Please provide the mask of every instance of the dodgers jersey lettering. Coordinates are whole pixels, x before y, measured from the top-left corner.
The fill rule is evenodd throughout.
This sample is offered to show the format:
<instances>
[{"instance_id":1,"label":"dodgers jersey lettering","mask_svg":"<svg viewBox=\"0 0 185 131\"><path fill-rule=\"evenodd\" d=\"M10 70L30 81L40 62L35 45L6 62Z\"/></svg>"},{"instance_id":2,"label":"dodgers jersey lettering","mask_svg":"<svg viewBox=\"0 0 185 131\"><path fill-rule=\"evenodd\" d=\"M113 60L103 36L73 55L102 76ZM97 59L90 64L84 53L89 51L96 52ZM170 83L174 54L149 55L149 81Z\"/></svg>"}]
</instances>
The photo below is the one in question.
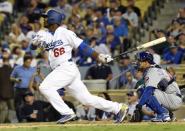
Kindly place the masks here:
<instances>
[{"instance_id":1,"label":"dodgers jersey lettering","mask_svg":"<svg viewBox=\"0 0 185 131\"><path fill-rule=\"evenodd\" d=\"M44 41L41 46L42 47L49 52L49 59L50 65L52 69L56 68L56 67L64 62L65 62L72 58L72 54L71 53L73 48L78 48L78 47L82 42L83 40L78 37L77 37L75 33L63 27L59 27L55 32L53 35L49 32L47 31L43 31L43 30L38 32L37 34L38 36L42 36L42 40L44 40Z\"/></svg>"}]
</instances>

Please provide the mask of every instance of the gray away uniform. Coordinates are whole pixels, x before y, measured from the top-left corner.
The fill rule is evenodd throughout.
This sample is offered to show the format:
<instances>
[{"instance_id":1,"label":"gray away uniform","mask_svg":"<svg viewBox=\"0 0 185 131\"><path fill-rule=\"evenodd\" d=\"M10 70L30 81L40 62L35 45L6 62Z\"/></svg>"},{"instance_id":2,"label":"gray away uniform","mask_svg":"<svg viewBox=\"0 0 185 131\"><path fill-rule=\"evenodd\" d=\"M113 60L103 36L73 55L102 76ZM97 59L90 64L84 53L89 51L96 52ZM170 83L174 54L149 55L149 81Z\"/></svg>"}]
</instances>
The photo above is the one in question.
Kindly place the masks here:
<instances>
[{"instance_id":1,"label":"gray away uniform","mask_svg":"<svg viewBox=\"0 0 185 131\"><path fill-rule=\"evenodd\" d=\"M165 91L163 91L158 88L158 84L162 79L166 79L169 82L172 78L170 74L165 70L161 68L158 68L152 67L148 69L144 78L145 80L145 87L151 86L156 88L154 92L154 96L157 98L158 102L164 106L166 108L171 111L177 110L182 104L182 100L180 96L181 96L180 90L176 82L174 81L170 84L167 87Z\"/></svg>"}]
</instances>

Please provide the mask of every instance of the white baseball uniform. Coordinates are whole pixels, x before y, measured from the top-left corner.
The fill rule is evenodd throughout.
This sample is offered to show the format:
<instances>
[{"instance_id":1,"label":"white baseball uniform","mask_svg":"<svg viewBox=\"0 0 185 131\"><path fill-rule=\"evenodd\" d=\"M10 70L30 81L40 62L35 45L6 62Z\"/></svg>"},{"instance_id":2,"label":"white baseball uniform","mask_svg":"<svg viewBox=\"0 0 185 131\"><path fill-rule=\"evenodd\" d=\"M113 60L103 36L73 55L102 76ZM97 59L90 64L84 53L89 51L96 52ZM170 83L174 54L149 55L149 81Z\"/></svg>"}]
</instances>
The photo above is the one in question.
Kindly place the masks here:
<instances>
[{"instance_id":1,"label":"white baseball uniform","mask_svg":"<svg viewBox=\"0 0 185 131\"><path fill-rule=\"evenodd\" d=\"M83 104L86 105L92 106L99 109L117 114L121 108L121 104L116 102L109 101L97 96L91 95L84 84L81 80L80 72L79 71L76 65L71 59L72 55L71 53L73 48L77 49L80 44L81 44L83 40L78 37L77 37L75 33L67 29L62 27L58 27L55 32L56 33L52 34L46 31L39 31L36 36L41 36L40 40L44 41L40 46L44 47L49 53L49 59L50 65L53 70L44 80L41 84L39 88L41 92L48 100L60 114L65 115L70 114L74 114L74 113L64 102L59 95L57 91L57 90L61 88L65 88L70 94Z\"/></svg>"},{"instance_id":2,"label":"white baseball uniform","mask_svg":"<svg viewBox=\"0 0 185 131\"><path fill-rule=\"evenodd\" d=\"M167 87L165 92L158 89L157 88L154 92L154 96L156 97L160 104L161 104L169 110L174 111L172 110L177 110L181 105L182 104L182 100L178 95L178 94L180 95L181 94L178 86L176 82L175 81L172 83ZM150 86L158 88L157 87L159 86L157 86L160 81L165 78L168 81L170 81L172 78L170 74L165 70L161 68L157 68L153 67L148 69L144 78L145 80L145 87Z\"/></svg>"}]
</instances>

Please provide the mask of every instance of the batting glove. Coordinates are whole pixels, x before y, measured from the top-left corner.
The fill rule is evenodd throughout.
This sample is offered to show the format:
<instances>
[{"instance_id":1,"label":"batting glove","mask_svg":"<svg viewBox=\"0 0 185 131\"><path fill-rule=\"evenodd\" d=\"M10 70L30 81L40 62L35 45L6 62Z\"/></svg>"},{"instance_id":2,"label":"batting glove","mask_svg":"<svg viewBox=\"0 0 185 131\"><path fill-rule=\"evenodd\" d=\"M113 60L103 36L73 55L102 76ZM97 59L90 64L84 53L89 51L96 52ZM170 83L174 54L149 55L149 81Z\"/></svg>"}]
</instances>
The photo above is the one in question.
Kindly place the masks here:
<instances>
[{"instance_id":1,"label":"batting glove","mask_svg":"<svg viewBox=\"0 0 185 131\"><path fill-rule=\"evenodd\" d=\"M36 35L31 41L31 49L35 50L38 46L39 47L42 48L44 44L44 41L42 36L38 35Z\"/></svg>"},{"instance_id":2,"label":"batting glove","mask_svg":"<svg viewBox=\"0 0 185 131\"><path fill-rule=\"evenodd\" d=\"M37 35L32 39L31 43L32 45L37 46L37 47L42 45L43 41L44 41L42 36L38 35Z\"/></svg>"},{"instance_id":3,"label":"batting glove","mask_svg":"<svg viewBox=\"0 0 185 131\"><path fill-rule=\"evenodd\" d=\"M112 61L113 59L110 55L106 54L99 54L98 57L99 61L103 63L108 63Z\"/></svg>"}]
</instances>

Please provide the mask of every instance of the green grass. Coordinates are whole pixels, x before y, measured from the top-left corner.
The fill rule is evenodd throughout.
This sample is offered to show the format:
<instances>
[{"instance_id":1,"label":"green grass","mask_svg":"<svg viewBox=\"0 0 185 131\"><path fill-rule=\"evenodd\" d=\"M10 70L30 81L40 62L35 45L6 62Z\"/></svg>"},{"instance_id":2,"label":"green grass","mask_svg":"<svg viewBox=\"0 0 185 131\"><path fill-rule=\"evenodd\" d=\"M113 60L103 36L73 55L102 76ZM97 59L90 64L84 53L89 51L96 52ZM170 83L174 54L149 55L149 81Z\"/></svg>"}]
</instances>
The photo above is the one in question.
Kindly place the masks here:
<instances>
[{"instance_id":1,"label":"green grass","mask_svg":"<svg viewBox=\"0 0 185 131\"><path fill-rule=\"evenodd\" d=\"M18 126L14 125L13 127L11 126L5 127L7 128L2 128L0 124L0 131L185 131L185 123L181 123L181 122L179 123L141 123L134 123L132 124L128 123L116 125L117 124L102 125L104 124L91 124L93 125L87 124L75 124L57 125L53 124L49 125L37 125L33 127ZM33 126L32 124L31 126Z\"/></svg>"}]
</instances>

